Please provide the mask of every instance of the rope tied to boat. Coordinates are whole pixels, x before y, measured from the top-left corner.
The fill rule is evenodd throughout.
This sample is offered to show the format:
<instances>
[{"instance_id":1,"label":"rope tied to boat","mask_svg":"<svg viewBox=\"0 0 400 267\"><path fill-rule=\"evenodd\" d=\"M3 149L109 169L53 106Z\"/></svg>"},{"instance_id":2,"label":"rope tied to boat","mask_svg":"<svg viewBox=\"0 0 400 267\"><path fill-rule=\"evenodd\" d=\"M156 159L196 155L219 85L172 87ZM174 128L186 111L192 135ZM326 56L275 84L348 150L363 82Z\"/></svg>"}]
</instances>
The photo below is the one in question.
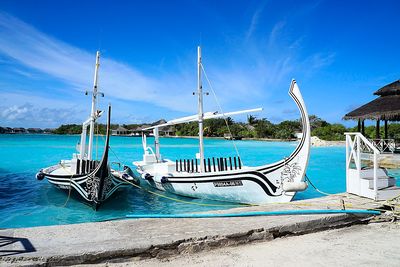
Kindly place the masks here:
<instances>
[{"instance_id":1,"label":"rope tied to boat","mask_svg":"<svg viewBox=\"0 0 400 267\"><path fill-rule=\"evenodd\" d=\"M240 207L253 206L257 206L259 205L251 204L217 204L199 203L187 201L172 197L161 194L147 189L128 180L122 177L121 178L121 179L135 187L140 189L146 192L157 196L163 198L177 202L194 205L202 206L206 206L225 207Z\"/></svg>"},{"instance_id":2,"label":"rope tied to boat","mask_svg":"<svg viewBox=\"0 0 400 267\"><path fill-rule=\"evenodd\" d=\"M327 193L323 191L322 191L315 186L311 181L309 177L308 177L306 173L305 174L305 181L307 181L315 190L321 194L328 196L333 195L335 195L331 193Z\"/></svg>"},{"instance_id":3,"label":"rope tied to boat","mask_svg":"<svg viewBox=\"0 0 400 267\"><path fill-rule=\"evenodd\" d=\"M66 206L69 201L71 194L72 183L72 179L74 174L69 170L66 168L62 162L60 162L60 166L66 171L70 173L71 175L69 179L69 185L68 196L65 202L61 207L66 207Z\"/></svg>"}]
</instances>

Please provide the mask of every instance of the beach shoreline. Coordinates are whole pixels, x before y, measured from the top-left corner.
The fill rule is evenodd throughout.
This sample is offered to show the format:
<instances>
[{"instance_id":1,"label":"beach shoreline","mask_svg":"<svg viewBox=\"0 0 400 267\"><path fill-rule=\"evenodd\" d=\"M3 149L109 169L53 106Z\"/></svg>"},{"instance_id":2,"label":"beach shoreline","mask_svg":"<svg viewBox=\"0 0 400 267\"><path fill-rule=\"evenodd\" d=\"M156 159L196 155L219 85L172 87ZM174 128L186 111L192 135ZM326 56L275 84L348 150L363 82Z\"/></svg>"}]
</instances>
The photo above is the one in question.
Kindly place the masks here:
<instances>
[{"instance_id":1,"label":"beach shoreline","mask_svg":"<svg viewBox=\"0 0 400 267\"><path fill-rule=\"evenodd\" d=\"M329 141L320 139L316 136L312 136L311 141L311 145L314 147L326 147L341 146L345 146L345 141ZM295 139L283 139L263 138L243 138L240 140L233 140L236 141L255 141L274 142L296 142L299 140ZM193 139L198 139L198 136L163 136L160 138L174 138ZM208 139L223 140L226 138L222 137L206 137L205 135L204 139Z\"/></svg>"}]
</instances>

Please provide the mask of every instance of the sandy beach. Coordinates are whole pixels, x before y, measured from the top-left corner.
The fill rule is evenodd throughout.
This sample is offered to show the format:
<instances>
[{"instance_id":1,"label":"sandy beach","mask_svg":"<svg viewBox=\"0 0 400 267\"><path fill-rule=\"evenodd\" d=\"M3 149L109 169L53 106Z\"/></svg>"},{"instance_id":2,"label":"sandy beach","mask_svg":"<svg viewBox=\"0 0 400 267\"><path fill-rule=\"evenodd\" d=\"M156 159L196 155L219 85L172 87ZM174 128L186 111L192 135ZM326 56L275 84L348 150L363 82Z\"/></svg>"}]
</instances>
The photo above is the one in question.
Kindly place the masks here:
<instances>
[{"instance_id":1,"label":"sandy beach","mask_svg":"<svg viewBox=\"0 0 400 267\"><path fill-rule=\"evenodd\" d=\"M164 259L148 259L142 260L137 258L127 259L122 262L112 262L97 264L96 266L207 266L338 266L398 266L400 262L400 256L398 252L400 248L400 223L371 223L367 225L360 225L297 236L285 237L272 240L233 247L227 247L191 254L186 254Z\"/></svg>"}]
</instances>

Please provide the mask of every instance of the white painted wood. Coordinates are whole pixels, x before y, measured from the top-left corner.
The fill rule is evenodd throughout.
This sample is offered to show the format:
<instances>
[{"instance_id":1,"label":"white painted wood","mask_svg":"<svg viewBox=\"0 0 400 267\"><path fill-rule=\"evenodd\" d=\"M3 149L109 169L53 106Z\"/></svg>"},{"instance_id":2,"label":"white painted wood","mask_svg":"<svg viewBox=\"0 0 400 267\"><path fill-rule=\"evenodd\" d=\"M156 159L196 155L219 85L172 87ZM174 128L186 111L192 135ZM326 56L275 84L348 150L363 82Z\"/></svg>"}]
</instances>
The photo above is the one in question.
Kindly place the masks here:
<instances>
[{"instance_id":1,"label":"white painted wood","mask_svg":"<svg viewBox=\"0 0 400 267\"><path fill-rule=\"evenodd\" d=\"M222 113L218 113L218 111L212 112L208 112L204 113L203 120L221 118L226 117L243 114L250 113L259 112L263 110L263 108L256 108L252 109L249 109L237 111L228 112ZM151 129L174 125L197 121L198 119L198 115L190 115L192 116L188 116L171 120L166 123L160 124L145 128L142 130L151 130Z\"/></svg>"},{"instance_id":2,"label":"white painted wood","mask_svg":"<svg viewBox=\"0 0 400 267\"><path fill-rule=\"evenodd\" d=\"M395 187L395 178L389 177L384 169L379 167L379 157L381 153L373 143L372 143L360 133L345 133L346 137L346 192L377 200L382 200L383 198L391 196L393 191L388 190ZM361 163L361 159L371 159L372 155L373 168L369 169L362 169ZM363 153L362 149L370 151L372 154L366 157L366 153ZM382 193L384 191L387 193Z\"/></svg>"},{"instance_id":3,"label":"white painted wood","mask_svg":"<svg viewBox=\"0 0 400 267\"><path fill-rule=\"evenodd\" d=\"M157 162L161 161L160 151L159 134L159 128L154 128L153 130L154 138L155 154L155 155Z\"/></svg>"},{"instance_id":4,"label":"white painted wood","mask_svg":"<svg viewBox=\"0 0 400 267\"><path fill-rule=\"evenodd\" d=\"M202 47L198 46L198 121L199 131L198 136L199 134L199 145L200 165L200 172L204 172L205 171L204 160L204 155L203 124L203 115L204 117L203 110L203 94L201 76L201 48Z\"/></svg>"},{"instance_id":5,"label":"white painted wood","mask_svg":"<svg viewBox=\"0 0 400 267\"><path fill-rule=\"evenodd\" d=\"M92 160L93 141L94 129L94 124L96 120L97 114L97 110L96 106L98 91L98 71L100 63L100 53L101 52L97 51L96 56L96 61L94 77L93 91L92 98L92 102L90 120L89 138L88 149L88 154L87 156L88 160Z\"/></svg>"}]
</instances>

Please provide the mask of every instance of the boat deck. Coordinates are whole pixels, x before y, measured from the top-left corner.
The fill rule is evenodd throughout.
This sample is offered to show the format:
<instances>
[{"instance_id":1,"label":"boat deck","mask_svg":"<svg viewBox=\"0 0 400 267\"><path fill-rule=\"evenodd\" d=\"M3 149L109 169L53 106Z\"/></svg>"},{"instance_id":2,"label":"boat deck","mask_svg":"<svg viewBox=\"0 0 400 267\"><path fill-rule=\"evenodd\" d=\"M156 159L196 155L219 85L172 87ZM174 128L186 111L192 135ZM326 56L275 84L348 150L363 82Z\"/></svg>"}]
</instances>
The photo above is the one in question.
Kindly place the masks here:
<instances>
[{"instance_id":1,"label":"boat deck","mask_svg":"<svg viewBox=\"0 0 400 267\"><path fill-rule=\"evenodd\" d=\"M83 263L104 262L108 261L112 258L124 259L134 257L155 257L162 258L181 253L188 253L220 247L252 242L258 240L270 240L284 235L309 233L359 223L372 215L326 214L322 215L293 215L223 218L169 219L132 219L90 223L28 228L6 229L0 230L0 266L33 264L66 265ZM228 213L258 211L302 210L321 209L341 209L344 204L347 209L369 209L382 207L382 203L344 193L325 197L279 204L272 204L211 212L214 213Z\"/></svg>"}]
</instances>

